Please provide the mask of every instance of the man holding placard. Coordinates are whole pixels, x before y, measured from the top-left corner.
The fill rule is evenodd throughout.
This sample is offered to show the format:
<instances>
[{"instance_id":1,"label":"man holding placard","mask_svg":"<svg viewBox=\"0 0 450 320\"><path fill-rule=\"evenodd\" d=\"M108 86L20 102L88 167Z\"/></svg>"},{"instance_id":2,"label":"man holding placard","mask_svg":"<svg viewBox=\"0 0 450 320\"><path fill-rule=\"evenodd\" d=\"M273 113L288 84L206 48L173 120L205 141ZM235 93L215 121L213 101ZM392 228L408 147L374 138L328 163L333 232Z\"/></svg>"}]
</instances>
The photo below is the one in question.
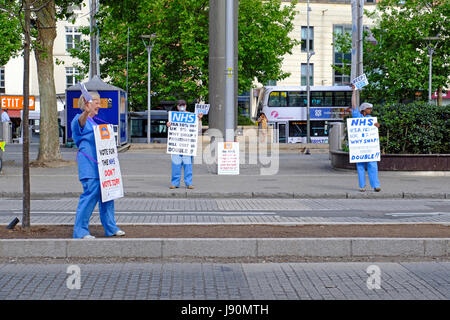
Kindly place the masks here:
<instances>
[{"instance_id":1,"label":"man holding placard","mask_svg":"<svg viewBox=\"0 0 450 320\"><path fill-rule=\"evenodd\" d=\"M381 191L380 184L378 177L378 168L377 161L380 161L378 129L381 126L376 122L376 118L371 117L373 105L366 102L362 103L359 108L356 104L356 92L357 88L353 84L352 105L352 114L353 118L347 119L347 126L349 137L349 146L350 150L349 154L351 163L356 163L356 167L358 174L359 187L361 192L365 192L365 187L366 181L365 174L366 166L371 187L377 192ZM357 149L361 152L356 155L352 153L353 149ZM360 120L354 119L359 118Z\"/></svg>"},{"instance_id":2,"label":"man holding placard","mask_svg":"<svg viewBox=\"0 0 450 320\"><path fill-rule=\"evenodd\" d=\"M185 184L188 189L194 189L192 182L192 171L193 157L196 153L198 132L201 123L202 113L192 113L186 112L186 101L182 100L178 100L177 105L178 112L169 112L169 122L167 122L167 127L169 127L167 146L167 153L171 154L172 166L171 184L170 189L174 189L179 188L181 179L181 171L184 170L184 180Z\"/></svg>"}]
</instances>

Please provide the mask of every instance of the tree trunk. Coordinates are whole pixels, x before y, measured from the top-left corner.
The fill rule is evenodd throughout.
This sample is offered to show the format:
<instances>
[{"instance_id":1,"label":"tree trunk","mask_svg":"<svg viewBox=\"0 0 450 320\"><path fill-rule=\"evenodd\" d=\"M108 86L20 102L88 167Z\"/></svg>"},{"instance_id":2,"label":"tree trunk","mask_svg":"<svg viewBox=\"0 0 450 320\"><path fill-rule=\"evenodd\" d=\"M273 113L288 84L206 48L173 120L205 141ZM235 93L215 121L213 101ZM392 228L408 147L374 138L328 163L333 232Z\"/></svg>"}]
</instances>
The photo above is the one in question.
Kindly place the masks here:
<instances>
[{"instance_id":1,"label":"tree trunk","mask_svg":"<svg viewBox=\"0 0 450 320\"><path fill-rule=\"evenodd\" d=\"M59 143L59 131L57 105L54 75L53 47L56 36L56 15L55 0L41 0L34 3L34 8L39 8L44 4L46 5L36 12L36 22L38 33L36 44L35 53L37 64L40 99L40 146L37 161L42 163L61 160L61 155Z\"/></svg>"},{"instance_id":2,"label":"tree trunk","mask_svg":"<svg viewBox=\"0 0 450 320\"><path fill-rule=\"evenodd\" d=\"M437 106L442 106L443 94L443 88L441 87L438 88L437 102Z\"/></svg>"}]
</instances>

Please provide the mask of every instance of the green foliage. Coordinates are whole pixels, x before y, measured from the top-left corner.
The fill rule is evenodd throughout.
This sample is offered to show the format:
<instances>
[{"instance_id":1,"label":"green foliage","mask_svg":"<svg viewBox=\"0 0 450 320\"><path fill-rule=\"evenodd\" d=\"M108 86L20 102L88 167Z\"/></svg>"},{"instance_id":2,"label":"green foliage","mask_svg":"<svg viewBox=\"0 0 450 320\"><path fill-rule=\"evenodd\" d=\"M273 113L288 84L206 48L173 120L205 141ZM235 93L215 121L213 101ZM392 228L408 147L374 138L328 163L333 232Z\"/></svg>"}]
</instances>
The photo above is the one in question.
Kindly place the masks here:
<instances>
[{"instance_id":1,"label":"green foliage","mask_svg":"<svg viewBox=\"0 0 450 320\"><path fill-rule=\"evenodd\" d=\"M110 83L125 89L126 84L127 34L129 27L130 33L130 57L128 77L130 106L135 110L145 109L147 97L147 52L140 36L146 34L157 34L151 56L151 75L152 105L164 100L184 99L191 102L196 99L207 100L208 94L209 70L209 0L148 0L138 1L134 0L120 1L101 1L101 10L98 15L98 25L100 36L101 78L110 79ZM279 80L289 75L281 71L282 56L290 51L298 42L287 37L293 28L294 4L281 7L281 0L239 0L239 57L238 61L239 91L247 91L255 79L264 84L268 80ZM72 50L71 55L82 60L81 73L88 74L89 50L88 42L84 41L79 50Z\"/></svg>"},{"instance_id":2,"label":"green foliage","mask_svg":"<svg viewBox=\"0 0 450 320\"><path fill-rule=\"evenodd\" d=\"M378 44L374 44L367 41L367 32L364 33L364 69L370 84L362 90L362 95L372 101L385 102L411 101L415 99L427 100L428 94L429 56L427 46L436 45L432 61L432 89L433 93L438 88L448 88L450 84L450 64L448 63L450 54L450 24L448 20L450 13L450 6L448 0L385 0L377 2L377 9L371 13L366 12L367 16L375 21L375 25L370 29ZM336 44L347 50L351 47L351 38L341 36L334 40ZM424 38L438 36L441 40L425 40ZM333 67L337 70L346 74L350 73L350 69L341 70ZM416 93L421 93L418 97Z\"/></svg>"},{"instance_id":3,"label":"green foliage","mask_svg":"<svg viewBox=\"0 0 450 320\"><path fill-rule=\"evenodd\" d=\"M13 14L11 13L17 12L18 8L13 4L6 5L0 5L0 9L8 10L10 12L0 10L0 37L1 41L0 50L0 66L5 65L12 57L16 56L22 45L22 36L21 38L22 31L18 15Z\"/></svg>"},{"instance_id":4,"label":"green foliage","mask_svg":"<svg viewBox=\"0 0 450 320\"><path fill-rule=\"evenodd\" d=\"M373 111L373 116L376 116L380 125L379 131L380 137L380 146L382 153L389 153L396 154L400 153L421 154L446 154L450 153L450 141L448 138L450 135L450 110L446 107L437 106L421 102L407 104L393 103L382 105L375 105Z\"/></svg>"},{"instance_id":5,"label":"green foliage","mask_svg":"<svg viewBox=\"0 0 450 320\"><path fill-rule=\"evenodd\" d=\"M244 126L242 125L248 126L255 125L255 122L254 122L248 117L241 114L238 114L238 124L236 125Z\"/></svg>"},{"instance_id":6,"label":"green foliage","mask_svg":"<svg viewBox=\"0 0 450 320\"><path fill-rule=\"evenodd\" d=\"M23 22L22 1L16 1L5 1L0 4L0 37L1 41L0 50L0 66L4 65L12 58L18 56L22 48L23 32L21 21ZM68 19L73 18L73 13L68 9L74 5L81 5L84 0L55 0L56 9L55 16L49 18L56 19ZM32 2L32 9L40 8L46 1L42 0ZM44 48L34 40L33 49L43 51ZM38 38L38 33L36 29L32 27L31 34L33 39ZM34 12L32 16L32 20L39 23L39 16Z\"/></svg>"},{"instance_id":7,"label":"green foliage","mask_svg":"<svg viewBox=\"0 0 450 320\"><path fill-rule=\"evenodd\" d=\"M427 47L429 42L423 38L439 36L440 40L431 44L437 46L433 55L432 76L433 92L438 88L446 88L450 83L450 66L447 62L450 54L450 24L448 20L450 13L450 8L448 0L411 0L407 1L391 0L384 0L377 3L377 10L374 14L369 16L377 21L377 26L371 30L378 44L365 43L364 62L370 84L367 89L369 95L375 97L386 97L388 101L399 101L413 98L417 92L424 92L421 97L426 101L428 89L429 59Z\"/></svg>"}]
</instances>

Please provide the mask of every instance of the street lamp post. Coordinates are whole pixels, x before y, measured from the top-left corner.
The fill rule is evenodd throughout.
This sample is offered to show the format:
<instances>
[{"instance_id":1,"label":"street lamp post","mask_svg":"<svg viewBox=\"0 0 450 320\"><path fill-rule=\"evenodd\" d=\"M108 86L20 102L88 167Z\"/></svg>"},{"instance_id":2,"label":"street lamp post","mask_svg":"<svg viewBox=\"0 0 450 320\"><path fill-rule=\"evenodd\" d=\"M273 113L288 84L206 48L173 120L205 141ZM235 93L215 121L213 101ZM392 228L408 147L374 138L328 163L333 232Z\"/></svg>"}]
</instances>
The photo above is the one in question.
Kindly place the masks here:
<instances>
[{"instance_id":1,"label":"street lamp post","mask_svg":"<svg viewBox=\"0 0 450 320\"><path fill-rule=\"evenodd\" d=\"M433 45L432 47L430 42L433 40L439 40L439 36L435 36L437 37L427 37L423 39L429 41L428 47L427 45L429 57L429 79L428 98L428 102L431 103L432 101L432 56L435 51L435 50L438 43L437 41L434 46Z\"/></svg>"},{"instance_id":2,"label":"street lamp post","mask_svg":"<svg viewBox=\"0 0 450 320\"><path fill-rule=\"evenodd\" d=\"M154 43L154 39L156 38L156 34L152 34L150 35L141 35L141 38L147 50L148 54L148 87L147 108L147 143L150 144L151 142L151 53Z\"/></svg>"},{"instance_id":3,"label":"street lamp post","mask_svg":"<svg viewBox=\"0 0 450 320\"><path fill-rule=\"evenodd\" d=\"M310 52L310 30L309 17L309 13L311 10L309 4L309 0L308 0L307 5L307 41L306 45L307 53L307 68L306 73L307 95L307 143L311 143L310 128L310 58L316 53L314 52Z\"/></svg>"}]
</instances>

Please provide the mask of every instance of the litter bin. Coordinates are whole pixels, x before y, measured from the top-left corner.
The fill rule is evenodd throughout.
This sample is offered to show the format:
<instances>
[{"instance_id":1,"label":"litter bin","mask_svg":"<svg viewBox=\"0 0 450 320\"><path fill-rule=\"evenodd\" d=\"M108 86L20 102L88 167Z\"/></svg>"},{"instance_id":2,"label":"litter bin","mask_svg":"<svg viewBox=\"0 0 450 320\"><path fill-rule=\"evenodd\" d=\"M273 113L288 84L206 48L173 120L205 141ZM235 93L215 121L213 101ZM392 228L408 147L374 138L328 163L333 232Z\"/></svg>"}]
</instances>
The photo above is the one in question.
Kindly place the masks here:
<instances>
[{"instance_id":1,"label":"litter bin","mask_svg":"<svg viewBox=\"0 0 450 320\"><path fill-rule=\"evenodd\" d=\"M1 134L0 138L1 140L6 142L7 144L12 143L12 123L10 122L0 122L1 126Z\"/></svg>"},{"instance_id":2,"label":"litter bin","mask_svg":"<svg viewBox=\"0 0 450 320\"><path fill-rule=\"evenodd\" d=\"M335 151L342 150L342 141L343 143L345 133L344 132L344 123L340 122L331 122L330 124L329 139L329 149L330 151L329 158L331 161L331 151Z\"/></svg>"}]
</instances>

